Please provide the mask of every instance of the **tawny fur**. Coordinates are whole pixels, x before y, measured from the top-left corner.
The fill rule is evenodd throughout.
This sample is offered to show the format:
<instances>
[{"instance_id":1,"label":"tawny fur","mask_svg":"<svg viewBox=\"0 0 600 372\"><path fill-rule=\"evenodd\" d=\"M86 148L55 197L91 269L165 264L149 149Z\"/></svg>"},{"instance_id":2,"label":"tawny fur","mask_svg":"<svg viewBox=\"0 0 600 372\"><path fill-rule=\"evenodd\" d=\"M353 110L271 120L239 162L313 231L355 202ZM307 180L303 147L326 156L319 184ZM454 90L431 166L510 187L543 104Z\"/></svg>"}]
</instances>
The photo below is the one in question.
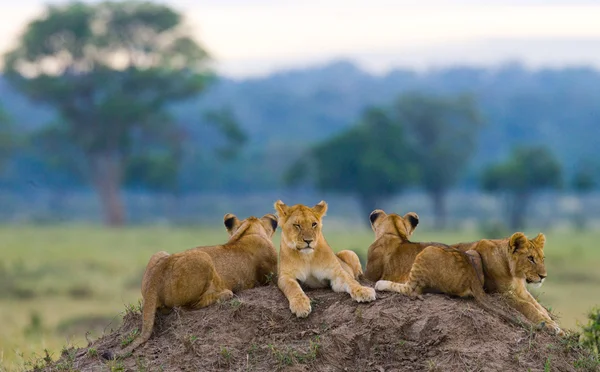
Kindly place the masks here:
<instances>
[{"instance_id":1,"label":"tawny fur","mask_svg":"<svg viewBox=\"0 0 600 372\"><path fill-rule=\"evenodd\" d=\"M422 293L430 291L440 292L461 297L474 297L477 303L484 309L516 325L522 324L514 317L494 307L488 300L483 288L484 278L482 263L479 253L473 250L463 252L453 248L434 246L428 246L417 255L411 269L406 283L400 283L384 280L378 281L375 286L376 290L391 291L398 292L406 295L420 297Z\"/></svg>"},{"instance_id":2,"label":"tawny fur","mask_svg":"<svg viewBox=\"0 0 600 372\"><path fill-rule=\"evenodd\" d=\"M359 302L367 302L375 300L375 289L363 286L356 280L362 273L357 255L351 251L342 251L336 256L322 235L322 219L327 210L327 205L323 200L312 208L302 205L296 205L289 207L279 200L274 205L279 218L279 224L282 229L278 278L278 285L288 300L291 312L298 317L307 317L312 310L310 300L301 287L299 282L310 288L319 288L330 287L336 292L348 292L353 299Z\"/></svg>"},{"instance_id":3,"label":"tawny fur","mask_svg":"<svg viewBox=\"0 0 600 372\"><path fill-rule=\"evenodd\" d=\"M140 336L128 347L118 354L124 355L129 353L149 339L152 333L156 311L176 307L195 309L205 307L221 300L230 299L235 292L251 288L258 284L266 284L277 269L277 253L271 239L277 225L277 217L270 213L261 218L251 217L241 221L231 213L224 216L224 223L230 236L228 242L223 245L199 247L170 255L164 251L154 254L150 259L145 271L142 282L143 310L142 331Z\"/></svg>"},{"instance_id":4,"label":"tawny fur","mask_svg":"<svg viewBox=\"0 0 600 372\"><path fill-rule=\"evenodd\" d=\"M548 330L557 334L563 335L564 333L545 308L539 304L526 288L526 283L541 285L547 274L544 262L544 246L546 240L544 234L540 233L533 239L528 239L522 232L516 232L510 238L491 240L486 239L470 243L460 243L452 246L462 251L474 250L478 252L482 260L485 276L485 290L489 293L497 292L503 295L513 307L523 314L526 318L535 324L542 325Z\"/></svg>"},{"instance_id":5,"label":"tawny fur","mask_svg":"<svg viewBox=\"0 0 600 372\"><path fill-rule=\"evenodd\" d=\"M369 216L372 228L375 233L375 240L368 249L365 277L371 281L385 280L400 283L406 283L415 259L419 253L429 246L448 247L444 244L428 242L411 242L409 238L417 227L419 220L417 213L409 212L403 216L393 213L388 215L384 210L376 209Z\"/></svg>"}]
</instances>

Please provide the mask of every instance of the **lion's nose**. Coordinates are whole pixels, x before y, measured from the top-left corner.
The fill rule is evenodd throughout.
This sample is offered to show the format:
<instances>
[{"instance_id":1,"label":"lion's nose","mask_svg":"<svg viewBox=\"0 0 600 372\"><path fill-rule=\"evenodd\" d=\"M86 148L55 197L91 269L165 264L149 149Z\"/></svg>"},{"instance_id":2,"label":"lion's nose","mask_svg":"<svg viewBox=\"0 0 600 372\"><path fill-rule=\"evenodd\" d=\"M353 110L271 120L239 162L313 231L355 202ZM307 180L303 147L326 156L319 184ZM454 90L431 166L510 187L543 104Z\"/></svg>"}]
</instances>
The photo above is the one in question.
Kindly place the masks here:
<instances>
[{"instance_id":1,"label":"lion's nose","mask_svg":"<svg viewBox=\"0 0 600 372\"><path fill-rule=\"evenodd\" d=\"M547 275L538 274L541 280L542 279L543 281L543 278L544 280Z\"/></svg>"},{"instance_id":2,"label":"lion's nose","mask_svg":"<svg viewBox=\"0 0 600 372\"><path fill-rule=\"evenodd\" d=\"M304 239L304 240L307 245L311 245L309 244L314 240L312 239Z\"/></svg>"}]
</instances>

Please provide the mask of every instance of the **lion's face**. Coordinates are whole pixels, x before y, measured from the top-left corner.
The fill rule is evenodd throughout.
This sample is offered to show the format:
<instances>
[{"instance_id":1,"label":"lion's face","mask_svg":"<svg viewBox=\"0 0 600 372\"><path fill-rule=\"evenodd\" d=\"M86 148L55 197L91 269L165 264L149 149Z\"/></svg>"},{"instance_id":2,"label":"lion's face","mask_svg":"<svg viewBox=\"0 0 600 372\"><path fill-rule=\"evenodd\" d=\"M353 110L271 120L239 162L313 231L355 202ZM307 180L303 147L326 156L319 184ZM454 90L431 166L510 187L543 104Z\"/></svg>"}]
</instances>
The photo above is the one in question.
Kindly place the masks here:
<instances>
[{"instance_id":1,"label":"lion's face","mask_svg":"<svg viewBox=\"0 0 600 372\"><path fill-rule=\"evenodd\" d=\"M389 234L398 236L403 240L408 240L416 228L419 222L419 218L417 214L413 212L409 212L403 216L394 213L388 214L381 209L377 209L372 212L369 217L373 231L375 232L377 238L385 234Z\"/></svg>"},{"instance_id":2,"label":"lion's face","mask_svg":"<svg viewBox=\"0 0 600 372\"><path fill-rule=\"evenodd\" d=\"M240 221L235 215L229 213L224 216L224 224L229 235L232 237L237 233L243 233L241 232L252 233L262 235L270 239L273 235L277 227L277 217L271 213L259 218L252 216Z\"/></svg>"},{"instance_id":3,"label":"lion's face","mask_svg":"<svg viewBox=\"0 0 600 372\"><path fill-rule=\"evenodd\" d=\"M543 250L545 242L545 236L541 232L536 238L529 240L523 233L517 232L510 237L509 244L515 265L515 274L519 277L524 277L527 283L533 284L536 287L541 286L547 274L544 262L544 254Z\"/></svg>"},{"instance_id":4,"label":"lion's face","mask_svg":"<svg viewBox=\"0 0 600 372\"><path fill-rule=\"evenodd\" d=\"M304 253L310 253L314 251L322 237L322 218L325 214L327 210L327 205L325 201L322 201L313 207L308 207L300 204L289 207L280 200L274 204L279 218L279 224L282 229L282 239L289 248Z\"/></svg>"}]
</instances>

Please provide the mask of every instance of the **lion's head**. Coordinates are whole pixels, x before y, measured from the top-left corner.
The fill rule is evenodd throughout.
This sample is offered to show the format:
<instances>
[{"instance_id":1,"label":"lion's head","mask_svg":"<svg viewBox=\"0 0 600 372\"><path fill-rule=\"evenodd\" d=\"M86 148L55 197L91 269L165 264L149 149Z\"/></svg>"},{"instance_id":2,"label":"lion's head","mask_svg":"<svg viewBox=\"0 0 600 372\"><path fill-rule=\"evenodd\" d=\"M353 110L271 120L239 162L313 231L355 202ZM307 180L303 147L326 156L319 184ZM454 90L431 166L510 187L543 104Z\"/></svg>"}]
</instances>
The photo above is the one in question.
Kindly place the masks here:
<instances>
[{"instance_id":1,"label":"lion's head","mask_svg":"<svg viewBox=\"0 0 600 372\"><path fill-rule=\"evenodd\" d=\"M379 208L370 213L369 217L373 231L375 232L377 238L385 234L390 234L398 236L403 240L408 240L416 228L419 222L419 218L417 214L413 212L409 212L403 216L394 213L388 214Z\"/></svg>"},{"instance_id":2,"label":"lion's head","mask_svg":"<svg viewBox=\"0 0 600 372\"><path fill-rule=\"evenodd\" d=\"M530 240L521 232L517 232L512 235L509 240L509 246L513 259L513 268L515 276L520 277L524 277L527 282L533 284L537 287L541 286L547 274L544 262L544 254L543 249L546 240L544 234L540 233L535 238Z\"/></svg>"},{"instance_id":3,"label":"lion's head","mask_svg":"<svg viewBox=\"0 0 600 372\"><path fill-rule=\"evenodd\" d=\"M300 204L289 207L280 200L274 204L279 220L279 224L282 229L282 239L289 248L304 253L310 253L316 248L318 243L322 240L322 219L325 215L327 210L327 203L323 200L312 208Z\"/></svg>"},{"instance_id":4,"label":"lion's head","mask_svg":"<svg viewBox=\"0 0 600 372\"><path fill-rule=\"evenodd\" d=\"M259 218L252 216L240 221L234 214L229 213L224 216L224 224L228 233L230 236L230 240L241 236L245 233L258 234L270 239L276 230L277 226L277 217L272 214L267 214L261 218Z\"/></svg>"}]
</instances>

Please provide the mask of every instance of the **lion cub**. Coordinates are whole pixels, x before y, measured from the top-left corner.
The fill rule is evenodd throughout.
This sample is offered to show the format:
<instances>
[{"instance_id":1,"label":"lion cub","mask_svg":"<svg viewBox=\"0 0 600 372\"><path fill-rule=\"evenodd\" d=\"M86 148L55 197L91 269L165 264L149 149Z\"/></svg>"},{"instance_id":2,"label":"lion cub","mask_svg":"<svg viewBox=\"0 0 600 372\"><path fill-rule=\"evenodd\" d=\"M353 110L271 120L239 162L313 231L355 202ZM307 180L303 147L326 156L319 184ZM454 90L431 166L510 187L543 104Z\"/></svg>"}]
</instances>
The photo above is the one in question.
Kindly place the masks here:
<instances>
[{"instance_id":1,"label":"lion cub","mask_svg":"<svg viewBox=\"0 0 600 372\"><path fill-rule=\"evenodd\" d=\"M532 322L555 334L564 335L565 333L552 318L549 313L528 291L526 283L536 286L541 286L547 276L544 259L544 248L546 240L544 233L539 233L534 239L529 239L521 232L517 232L506 239L486 239L469 243L461 243L451 246L461 251L477 251L481 257L482 262L485 269L485 291L492 293L499 293L505 297L511 305Z\"/></svg>"},{"instance_id":2,"label":"lion cub","mask_svg":"<svg viewBox=\"0 0 600 372\"><path fill-rule=\"evenodd\" d=\"M310 300L301 288L299 281L309 288L319 288L330 287L336 292L348 292L353 299L359 302L369 302L376 299L375 289L360 285L356 279L362 274L358 257L353 251L341 251L336 256L325 240L322 234L322 219L327 210L327 205L324 200L311 208L300 204L289 207L280 200L273 204L277 212L282 230L280 250L280 258L278 278L278 285L288 300L291 312L298 317L307 317L312 310Z\"/></svg>"},{"instance_id":3,"label":"lion cub","mask_svg":"<svg viewBox=\"0 0 600 372\"><path fill-rule=\"evenodd\" d=\"M200 247L170 255L164 251L154 254L150 259L142 280L143 311L142 330L140 337L131 345L119 354L123 355L129 353L149 339L153 329L156 309L167 309L178 306L194 309L205 307L218 301L232 298L233 292L254 287L257 283L266 284L270 275L276 272L277 262L277 253L271 238L277 227L277 218L272 214L267 214L261 218L251 217L241 221L234 214L225 214L224 224L230 236L228 242L223 245Z\"/></svg>"},{"instance_id":4,"label":"lion cub","mask_svg":"<svg viewBox=\"0 0 600 372\"><path fill-rule=\"evenodd\" d=\"M439 243L431 243L411 242L409 239L419 223L419 216L412 211L402 216L394 213L388 214L380 209L372 211L369 217L372 228L375 233L375 240L368 249L368 253L365 277L371 281L386 280L399 283L406 282L416 256L428 246L436 246L447 247L447 245Z\"/></svg>"},{"instance_id":5,"label":"lion cub","mask_svg":"<svg viewBox=\"0 0 600 372\"><path fill-rule=\"evenodd\" d=\"M484 276L481 257L477 251L473 250L462 252L454 248L435 246L428 246L417 255L411 269L406 283L398 283L386 280L379 280L375 286L375 290L399 292L406 295L419 297L424 291L434 291L462 297L472 296L482 308L516 325L521 325L515 318L496 308L489 302L483 288Z\"/></svg>"}]
</instances>

